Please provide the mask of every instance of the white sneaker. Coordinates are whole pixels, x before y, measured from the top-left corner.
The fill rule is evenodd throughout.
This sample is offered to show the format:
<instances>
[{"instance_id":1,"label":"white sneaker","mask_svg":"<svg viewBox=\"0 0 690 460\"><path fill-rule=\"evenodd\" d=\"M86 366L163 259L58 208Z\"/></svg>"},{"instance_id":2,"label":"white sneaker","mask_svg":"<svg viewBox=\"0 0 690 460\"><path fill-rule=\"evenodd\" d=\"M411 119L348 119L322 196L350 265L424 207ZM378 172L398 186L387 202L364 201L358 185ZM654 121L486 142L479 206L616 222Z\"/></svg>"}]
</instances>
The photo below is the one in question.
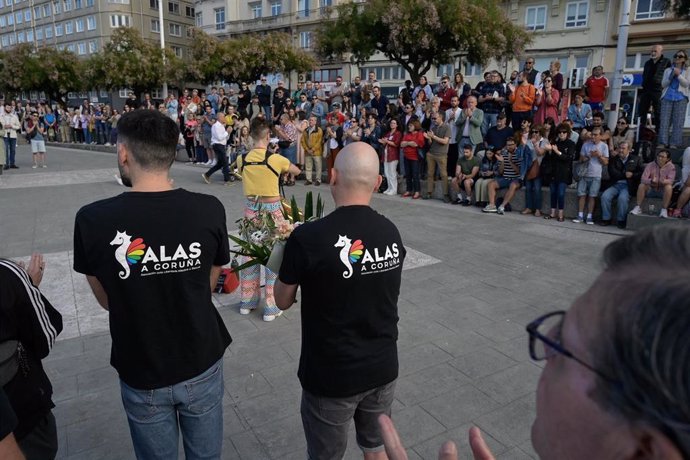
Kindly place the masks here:
<instances>
[{"instance_id":1,"label":"white sneaker","mask_svg":"<svg viewBox=\"0 0 690 460\"><path fill-rule=\"evenodd\" d=\"M660 212L659 217L662 218L666 219L669 218L666 207L665 209L664 207Z\"/></svg>"},{"instance_id":2,"label":"white sneaker","mask_svg":"<svg viewBox=\"0 0 690 460\"><path fill-rule=\"evenodd\" d=\"M35 169L39 166L35 164L33 166L32 164L32 169Z\"/></svg>"},{"instance_id":3,"label":"white sneaker","mask_svg":"<svg viewBox=\"0 0 690 460\"><path fill-rule=\"evenodd\" d=\"M503 215L505 211L504 205L503 207L502 205L498 207L496 212L498 213L496 214Z\"/></svg>"},{"instance_id":4,"label":"white sneaker","mask_svg":"<svg viewBox=\"0 0 690 460\"><path fill-rule=\"evenodd\" d=\"M262 321L268 322L272 321L283 314L283 312L282 310L274 314L264 314L262 319L264 320Z\"/></svg>"},{"instance_id":5,"label":"white sneaker","mask_svg":"<svg viewBox=\"0 0 690 460\"><path fill-rule=\"evenodd\" d=\"M206 184L210 184L210 181L208 176L204 173L201 174L203 180Z\"/></svg>"},{"instance_id":6,"label":"white sneaker","mask_svg":"<svg viewBox=\"0 0 690 460\"><path fill-rule=\"evenodd\" d=\"M582 223L584 222L584 218L579 216L577 217L571 221L574 223Z\"/></svg>"},{"instance_id":7,"label":"white sneaker","mask_svg":"<svg viewBox=\"0 0 690 460\"><path fill-rule=\"evenodd\" d=\"M242 315L247 315L251 313L254 309L252 308L240 308L239 313Z\"/></svg>"},{"instance_id":8,"label":"white sneaker","mask_svg":"<svg viewBox=\"0 0 690 460\"><path fill-rule=\"evenodd\" d=\"M636 205L630 212L630 214L636 215L640 215L642 214L642 210L641 210L640 206Z\"/></svg>"},{"instance_id":9,"label":"white sneaker","mask_svg":"<svg viewBox=\"0 0 690 460\"><path fill-rule=\"evenodd\" d=\"M45 168L47 168L47 166L48 165L44 164L40 167Z\"/></svg>"},{"instance_id":10,"label":"white sneaker","mask_svg":"<svg viewBox=\"0 0 690 460\"><path fill-rule=\"evenodd\" d=\"M213 160L210 165L211 166L215 166L217 164L217 160Z\"/></svg>"}]
</instances>

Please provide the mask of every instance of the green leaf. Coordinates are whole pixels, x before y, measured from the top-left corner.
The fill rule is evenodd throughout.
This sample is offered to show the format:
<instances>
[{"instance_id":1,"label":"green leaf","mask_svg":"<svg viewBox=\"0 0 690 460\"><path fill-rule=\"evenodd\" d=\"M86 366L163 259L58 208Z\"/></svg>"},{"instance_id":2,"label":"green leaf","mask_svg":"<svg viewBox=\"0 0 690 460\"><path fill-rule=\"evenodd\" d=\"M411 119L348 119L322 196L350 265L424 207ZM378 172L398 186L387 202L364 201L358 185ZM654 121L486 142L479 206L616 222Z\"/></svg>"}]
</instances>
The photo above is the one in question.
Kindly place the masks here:
<instances>
[{"instance_id":1,"label":"green leaf","mask_svg":"<svg viewBox=\"0 0 690 460\"><path fill-rule=\"evenodd\" d=\"M312 218L313 214L313 195L311 191L308 191L306 195L305 202L304 211L303 213L305 222L310 220Z\"/></svg>"}]
</instances>

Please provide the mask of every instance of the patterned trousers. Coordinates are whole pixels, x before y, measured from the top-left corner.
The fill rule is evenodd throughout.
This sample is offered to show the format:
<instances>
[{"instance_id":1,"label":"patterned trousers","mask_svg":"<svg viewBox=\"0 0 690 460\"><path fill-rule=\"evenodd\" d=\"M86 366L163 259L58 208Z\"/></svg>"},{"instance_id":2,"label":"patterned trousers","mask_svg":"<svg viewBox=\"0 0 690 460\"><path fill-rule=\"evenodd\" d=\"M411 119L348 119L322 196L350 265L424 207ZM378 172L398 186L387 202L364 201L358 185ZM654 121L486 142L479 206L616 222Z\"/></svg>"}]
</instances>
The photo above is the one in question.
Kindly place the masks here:
<instances>
[{"instance_id":1,"label":"patterned trousers","mask_svg":"<svg viewBox=\"0 0 690 460\"><path fill-rule=\"evenodd\" d=\"M240 271L240 279L241 301L240 308L253 309L258 306L260 298L260 284L261 270L262 266L258 264ZM257 203L252 200L247 200L245 205L244 216L250 219L257 218L259 207L264 210L270 212L276 224L284 221L282 210L282 206L280 202L270 203ZM274 313L278 310L274 298L273 290L277 275L267 268L263 267L265 271L265 283L266 293L265 297L266 309L272 313ZM245 263L251 259L242 255L240 259L240 264Z\"/></svg>"},{"instance_id":2,"label":"patterned trousers","mask_svg":"<svg viewBox=\"0 0 690 460\"><path fill-rule=\"evenodd\" d=\"M659 139L659 144L671 144L677 146L682 146L682 133L688 101L686 98L681 101L669 101L662 98L661 105ZM670 142L668 142L669 136L669 127L671 130Z\"/></svg>"}]
</instances>

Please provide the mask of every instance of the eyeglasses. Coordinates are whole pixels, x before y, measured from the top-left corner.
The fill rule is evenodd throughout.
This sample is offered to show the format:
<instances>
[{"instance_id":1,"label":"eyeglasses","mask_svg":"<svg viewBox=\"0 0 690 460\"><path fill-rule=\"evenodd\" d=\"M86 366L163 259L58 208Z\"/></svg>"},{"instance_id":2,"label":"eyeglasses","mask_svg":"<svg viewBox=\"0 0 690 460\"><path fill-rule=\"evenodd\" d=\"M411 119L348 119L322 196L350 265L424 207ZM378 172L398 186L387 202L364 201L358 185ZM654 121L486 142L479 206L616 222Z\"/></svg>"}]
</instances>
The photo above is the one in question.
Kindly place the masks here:
<instances>
[{"instance_id":1,"label":"eyeglasses","mask_svg":"<svg viewBox=\"0 0 690 460\"><path fill-rule=\"evenodd\" d=\"M559 131L558 134L568 134L568 132L566 131Z\"/></svg>"},{"instance_id":2,"label":"eyeglasses","mask_svg":"<svg viewBox=\"0 0 690 460\"><path fill-rule=\"evenodd\" d=\"M620 121L616 123L619 125L624 125L628 124L624 121Z\"/></svg>"},{"instance_id":3,"label":"eyeglasses","mask_svg":"<svg viewBox=\"0 0 690 460\"><path fill-rule=\"evenodd\" d=\"M540 131L535 130L531 130L530 132L531 134L535 134L539 132Z\"/></svg>"},{"instance_id":4,"label":"eyeglasses","mask_svg":"<svg viewBox=\"0 0 690 460\"><path fill-rule=\"evenodd\" d=\"M617 383L614 379L596 369L581 359L575 356L562 345L562 327L566 311L556 311L546 314L536 319L527 325L526 329L529 335L529 352L532 359L536 361L542 361L559 354L571 359L579 363L607 381Z\"/></svg>"},{"instance_id":5,"label":"eyeglasses","mask_svg":"<svg viewBox=\"0 0 690 460\"><path fill-rule=\"evenodd\" d=\"M687 57L685 55L677 54L673 57L676 59L686 59Z\"/></svg>"},{"instance_id":6,"label":"eyeglasses","mask_svg":"<svg viewBox=\"0 0 690 460\"><path fill-rule=\"evenodd\" d=\"M550 79L546 79L545 82L552 82L552 80Z\"/></svg>"}]
</instances>

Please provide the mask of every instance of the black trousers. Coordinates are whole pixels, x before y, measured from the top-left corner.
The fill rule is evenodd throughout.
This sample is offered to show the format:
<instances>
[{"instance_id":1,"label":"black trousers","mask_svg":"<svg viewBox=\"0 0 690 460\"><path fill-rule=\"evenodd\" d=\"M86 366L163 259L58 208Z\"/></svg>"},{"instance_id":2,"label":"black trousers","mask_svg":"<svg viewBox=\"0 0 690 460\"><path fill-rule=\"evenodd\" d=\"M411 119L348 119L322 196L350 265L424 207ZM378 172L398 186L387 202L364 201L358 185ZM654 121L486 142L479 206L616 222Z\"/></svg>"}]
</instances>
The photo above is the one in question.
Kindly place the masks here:
<instances>
[{"instance_id":1,"label":"black trousers","mask_svg":"<svg viewBox=\"0 0 690 460\"><path fill-rule=\"evenodd\" d=\"M206 176L210 178L211 175L215 172L222 169L223 176L225 182L229 182L230 178L227 155L226 152L226 146L222 144L212 144L213 149L217 160L216 165L212 167L206 172Z\"/></svg>"},{"instance_id":2,"label":"black trousers","mask_svg":"<svg viewBox=\"0 0 690 460\"><path fill-rule=\"evenodd\" d=\"M449 178L455 177L455 172L459 155L459 143L454 143L449 145L448 151L447 166L447 174Z\"/></svg>"},{"instance_id":3,"label":"black trousers","mask_svg":"<svg viewBox=\"0 0 690 460\"><path fill-rule=\"evenodd\" d=\"M25 456L27 460L51 460L55 458L58 450L58 442L56 424L55 418L50 411L36 426L32 431L18 442L20 449Z\"/></svg>"},{"instance_id":4,"label":"black trousers","mask_svg":"<svg viewBox=\"0 0 690 460\"><path fill-rule=\"evenodd\" d=\"M660 123L660 104L661 92L650 92L642 90L639 94L640 95L639 102L639 116L641 119L641 126L645 126L647 114L649 113L649 109L653 107L652 121L658 132ZM630 120L634 123L637 123L637 120Z\"/></svg>"}]
</instances>

